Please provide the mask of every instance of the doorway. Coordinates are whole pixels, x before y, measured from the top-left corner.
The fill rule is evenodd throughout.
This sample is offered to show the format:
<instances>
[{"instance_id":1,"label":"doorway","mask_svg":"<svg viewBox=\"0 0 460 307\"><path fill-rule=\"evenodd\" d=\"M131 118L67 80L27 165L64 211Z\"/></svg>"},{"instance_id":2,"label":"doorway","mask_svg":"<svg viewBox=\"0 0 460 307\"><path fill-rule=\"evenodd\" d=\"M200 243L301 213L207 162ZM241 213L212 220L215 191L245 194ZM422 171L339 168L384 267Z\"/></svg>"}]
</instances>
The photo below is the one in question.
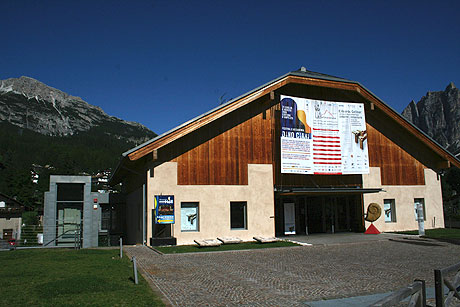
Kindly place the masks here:
<instances>
[{"instance_id":1,"label":"doorway","mask_svg":"<svg viewBox=\"0 0 460 307\"><path fill-rule=\"evenodd\" d=\"M61 204L58 203L57 214L57 234L56 241L57 245L61 244L68 244L70 243L75 244L75 240L80 238L82 222L82 204L71 204L67 203Z\"/></svg>"},{"instance_id":2,"label":"doorway","mask_svg":"<svg viewBox=\"0 0 460 307\"><path fill-rule=\"evenodd\" d=\"M364 231L363 210L361 195L344 195L336 196L322 195L318 196L300 195L290 196L281 196L276 199L275 210L275 231L276 235L302 235L316 233L358 232Z\"/></svg>"}]
</instances>

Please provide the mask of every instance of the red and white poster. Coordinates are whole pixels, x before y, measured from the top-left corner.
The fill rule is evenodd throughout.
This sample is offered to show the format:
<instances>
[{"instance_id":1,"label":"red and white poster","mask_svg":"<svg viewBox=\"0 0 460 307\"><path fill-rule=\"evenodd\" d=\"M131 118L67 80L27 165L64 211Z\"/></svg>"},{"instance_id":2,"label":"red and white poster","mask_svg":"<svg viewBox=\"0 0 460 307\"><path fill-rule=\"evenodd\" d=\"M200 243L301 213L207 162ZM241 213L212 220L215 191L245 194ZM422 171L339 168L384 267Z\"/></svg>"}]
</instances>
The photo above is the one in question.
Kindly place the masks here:
<instances>
[{"instance_id":1,"label":"red and white poster","mask_svg":"<svg viewBox=\"0 0 460 307\"><path fill-rule=\"evenodd\" d=\"M369 174L368 152L364 105L360 103L351 103L324 101L288 96L281 96L281 172L295 174Z\"/></svg>"}]
</instances>

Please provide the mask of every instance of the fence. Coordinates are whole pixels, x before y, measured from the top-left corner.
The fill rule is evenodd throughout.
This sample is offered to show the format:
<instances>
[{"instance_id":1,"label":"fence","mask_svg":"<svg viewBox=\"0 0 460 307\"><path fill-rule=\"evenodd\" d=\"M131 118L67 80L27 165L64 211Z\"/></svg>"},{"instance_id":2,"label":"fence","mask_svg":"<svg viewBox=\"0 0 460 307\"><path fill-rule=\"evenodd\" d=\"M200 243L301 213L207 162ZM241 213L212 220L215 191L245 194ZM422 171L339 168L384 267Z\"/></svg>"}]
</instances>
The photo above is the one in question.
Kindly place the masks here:
<instances>
[{"instance_id":1,"label":"fence","mask_svg":"<svg viewBox=\"0 0 460 307\"><path fill-rule=\"evenodd\" d=\"M22 226L15 230L10 235L0 238L0 249L32 248L37 247L69 247L80 248L82 239L80 224L70 223L60 223L55 226L45 229L43 226L39 225Z\"/></svg>"},{"instance_id":2,"label":"fence","mask_svg":"<svg viewBox=\"0 0 460 307\"><path fill-rule=\"evenodd\" d=\"M400 303L406 299L406 298L410 297L409 301L408 306L421 307L426 307L426 289L424 280L415 280L413 284L394 292L386 297L369 306L374 307L382 307L393 306Z\"/></svg>"},{"instance_id":3,"label":"fence","mask_svg":"<svg viewBox=\"0 0 460 307\"><path fill-rule=\"evenodd\" d=\"M436 302L436 306L439 307L449 306L453 299L455 297L460 300L460 262L453 265L442 269L438 269L434 271L435 275L435 288ZM447 277L449 275L453 275L453 281L450 281ZM445 296L444 289L446 286L449 290Z\"/></svg>"},{"instance_id":4,"label":"fence","mask_svg":"<svg viewBox=\"0 0 460 307\"><path fill-rule=\"evenodd\" d=\"M460 302L460 261L459 263L440 269L434 270L435 282L435 295L436 307L443 307L448 306L452 303L458 304L458 302L453 302L455 296ZM393 306L402 303L406 298L410 297L408 305L416 307L426 306L426 292L425 281L421 280L415 280L413 284L398 290L392 293L386 297L368 306L375 307ZM445 294L445 289L449 290Z\"/></svg>"}]
</instances>

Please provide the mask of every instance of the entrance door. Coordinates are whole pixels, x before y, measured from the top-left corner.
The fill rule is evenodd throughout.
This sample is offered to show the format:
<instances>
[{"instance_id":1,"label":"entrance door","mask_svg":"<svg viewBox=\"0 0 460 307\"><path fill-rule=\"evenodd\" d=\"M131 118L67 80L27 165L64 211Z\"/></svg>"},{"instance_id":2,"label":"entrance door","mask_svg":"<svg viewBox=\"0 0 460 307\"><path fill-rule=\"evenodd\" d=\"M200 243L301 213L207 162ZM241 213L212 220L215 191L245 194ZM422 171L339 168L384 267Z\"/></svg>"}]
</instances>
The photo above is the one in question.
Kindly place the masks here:
<instances>
[{"instance_id":1,"label":"entrance door","mask_svg":"<svg viewBox=\"0 0 460 307\"><path fill-rule=\"evenodd\" d=\"M66 206L60 204L58 207L57 233L57 243L75 243L76 235L79 235L81 228L82 213L81 206L77 205L71 205L67 204Z\"/></svg>"},{"instance_id":2,"label":"entrance door","mask_svg":"<svg viewBox=\"0 0 460 307\"><path fill-rule=\"evenodd\" d=\"M284 218L285 232L284 230L285 235L291 234L295 234L295 204L293 203L284 203Z\"/></svg>"}]
</instances>

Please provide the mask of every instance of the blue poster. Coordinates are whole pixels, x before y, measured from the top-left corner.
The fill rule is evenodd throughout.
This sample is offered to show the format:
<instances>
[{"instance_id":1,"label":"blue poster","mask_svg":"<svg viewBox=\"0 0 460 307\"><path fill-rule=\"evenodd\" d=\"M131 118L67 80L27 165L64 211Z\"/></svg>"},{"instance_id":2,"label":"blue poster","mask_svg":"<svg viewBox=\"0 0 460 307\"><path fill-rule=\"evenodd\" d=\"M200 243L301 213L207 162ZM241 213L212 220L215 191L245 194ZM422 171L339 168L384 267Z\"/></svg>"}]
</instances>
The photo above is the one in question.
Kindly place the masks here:
<instances>
[{"instance_id":1,"label":"blue poster","mask_svg":"<svg viewBox=\"0 0 460 307\"><path fill-rule=\"evenodd\" d=\"M156 215L155 218L155 224L175 224L174 213L174 195L156 195L154 198L154 207Z\"/></svg>"}]
</instances>

